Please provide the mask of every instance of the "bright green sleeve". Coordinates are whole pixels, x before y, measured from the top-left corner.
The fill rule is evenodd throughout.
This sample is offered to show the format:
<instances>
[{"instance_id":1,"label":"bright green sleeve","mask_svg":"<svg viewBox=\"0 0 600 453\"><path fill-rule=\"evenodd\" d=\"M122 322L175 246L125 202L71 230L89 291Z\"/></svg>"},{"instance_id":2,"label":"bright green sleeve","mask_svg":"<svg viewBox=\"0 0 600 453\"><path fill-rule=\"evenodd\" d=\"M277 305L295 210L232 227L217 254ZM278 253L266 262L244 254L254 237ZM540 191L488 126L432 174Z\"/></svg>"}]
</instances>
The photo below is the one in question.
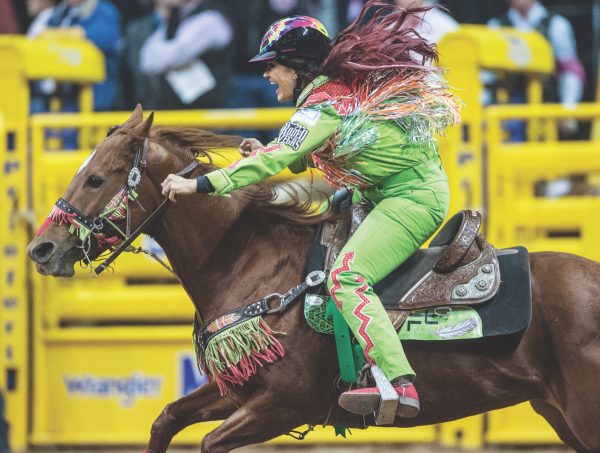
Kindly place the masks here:
<instances>
[{"instance_id":1,"label":"bright green sleeve","mask_svg":"<svg viewBox=\"0 0 600 453\"><path fill-rule=\"evenodd\" d=\"M316 107L318 108L300 108L282 128L277 138L267 146L256 150L251 156L238 160L226 168L214 171L206 175L215 189L216 194L225 195L234 190L259 182L277 174L290 165L294 166L303 156L319 148L335 131L341 120L333 108Z\"/></svg>"}]
</instances>

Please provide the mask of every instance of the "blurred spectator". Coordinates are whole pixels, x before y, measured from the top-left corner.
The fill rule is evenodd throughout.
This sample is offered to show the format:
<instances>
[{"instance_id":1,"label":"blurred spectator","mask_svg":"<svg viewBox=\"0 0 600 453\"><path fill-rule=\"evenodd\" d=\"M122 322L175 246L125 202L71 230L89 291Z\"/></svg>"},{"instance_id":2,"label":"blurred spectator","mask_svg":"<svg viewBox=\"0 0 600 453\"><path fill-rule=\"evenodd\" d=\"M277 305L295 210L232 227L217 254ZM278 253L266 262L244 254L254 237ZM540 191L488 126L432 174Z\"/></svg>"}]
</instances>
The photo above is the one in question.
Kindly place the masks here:
<instances>
[{"instance_id":1,"label":"blurred spectator","mask_svg":"<svg viewBox=\"0 0 600 453\"><path fill-rule=\"evenodd\" d=\"M551 12L547 9L537 0L509 0L509 10L504 16L490 20L487 24L492 27L503 26L510 26L523 31L537 30L547 39L552 47L556 65L556 80L544 86L544 101L549 102L559 101L567 108L573 108L581 101L585 80L585 73L582 65L577 55L576 43L572 27L568 20L562 16ZM572 189L572 182L568 177L548 182L542 192L547 197L557 197L569 194ZM526 141L526 124L522 121L506 121L503 126L508 133L511 141ZM509 94L511 103L521 103L526 101L525 91L526 87L522 79L510 81ZM559 127L562 138L571 138L576 134L578 127L577 121L573 118L567 118L560 122Z\"/></svg>"},{"instance_id":2,"label":"blurred spectator","mask_svg":"<svg viewBox=\"0 0 600 453\"><path fill-rule=\"evenodd\" d=\"M346 13L348 8L349 0L308 0L307 3L308 15L316 18L324 24L332 38L350 23L346 23Z\"/></svg>"},{"instance_id":3,"label":"blurred spectator","mask_svg":"<svg viewBox=\"0 0 600 453\"><path fill-rule=\"evenodd\" d=\"M138 20L128 26L125 39L125 55L127 59L127 65L134 88L134 100L142 103L145 108L156 109L214 108L224 106L227 97L229 77L231 70L231 51L227 48L233 40L233 30L224 14L212 6L210 2L199 0L155 0L155 12Z\"/></svg>"},{"instance_id":4,"label":"blurred spectator","mask_svg":"<svg viewBox=\"0 0 600 453\"><path fill-rule=\"evenodd\" d=\"M421 21L414 25L415 30L424 38L425 38L431 43L439 43L443 36L458 29L459 25L457 21L445 11L437 7L433 8L420 16ZM395 4L402 8L410 8L426 6L433 6L438 3L437 1L411 0L395 0Z\"/></svg>"},{"instance_id":5,"label":"blurred spectator","mask_svg":"<svg viewBox=\"0 0 600 453\"><path fill-rule=\"evenodd\" d=\"M585 73L582 65L577 55L576 43L572 27L568 20L562 16L551 12L547 9L537 0L509 0L510 9L503 17L493 19L488 22L488 26L510 26L523 31L537 30L548 39L553 50L557 68L557 82L545 87L545 100L549 102L560 101L566 108L571 108L581 101L585 80ZM563 133L574 133L577 128L576 120L570 119L563 122L560 126Z\"/></svg>"},{"instance_id":6,"label":"blurred spectator","mask_svg":"<svg viewBox=\"0 0 600 453\"><path fill-rule=\"evenodd\" d=\"M346 9L345 14L345 18L346 26L353 22L358 16L361 10L365 0L348 0Z\"/></svg>"},{"instance_id":7,"label":"blurred spectator","mask_svg":"<svg viewBox=\"0 0 600 453\"><path fill-rule=\"evenodd\" d=\"M229 108L281 107L274 89L262 76L266 65L258 64L249 64L249 60L258 52L262 35L273 22L284 17L296 15L304 15L308 13L305 3L297 0L229 0L230 9L229 13L233 21L235 33L234 50L234 65L233 84L228 101ZM258 134L251 131L234 131L243 136L256 136L260 141L269 142L276 131L266 131Z\"/></svg>"},{"instance_id":8,"label":"blurred spectator","mask_svg":"<svg viewBox=\"0 0 600 453\"><path fill-rule=\"evenodd\" d=\"M306 8L297 0L229 0L233 7L230 13L234 24L235 33L234 52L234 84L229 100L229 107L270 107L279 105L275 91L262 76L265 66L260 64L248 64L249 60L256 55L260 45L260 40L265 30L274 22L279 19L287 16L308 14Z\"/></svg>"},{"instance_id":9,"label":"blurred spectator","mask_svg":"<svg viewBox=\"0 0 600 453\"><path fill-rule=\"evenodd\" d=\"M44 10L39 13L28 33L31 37L35 37L47 28L70 27L81 27L86 37L98 47L104 55L106 68L106 80L93 86L94 97L94 109L98 111L109 110L115 101L118 78L118 52L120 36L120 16L114 5L107 0L63 0L48 12ZM71 85L61 85L58 95L61 99L64 111L78 111L77 89ZM39 94L49 96L55 94L42 87L37 87L46 90ZM48 110L47 106L41 110Z\"/></svg>"},{"instance_id":10,"label":"blurred spectator","mask_svg":"<svg viewBox=\"0 0 600 453\"><path fill-rule=\"evenodd\" d=\"M121 23L124 28L132 22L152 12L154 7L154 0L110 0L117 8L121 17Z\"/></svg>"},{"instance_id":11,"label":"blurred spectator","mask_svg":"<svg viewBox=\"0 0 600 453\"><path fill-rule=\"evenodd\" d=\"M17 34L20 32L17 17L14 10L12 3L8 0L0 0L0 34Z\"/></svg>"},{"instance_id":12,"label":"blurred spectator","mask_svg":"<svg viewBox=\"0 0 600 453\"><path fill-rule=\"evenodd\" d=\"M145 42L156 30L162 21L157 12L153 12L133 21L125 28L121 58L122 93L121 98L122 104L120 108L128 110L133 109L139 101L145 109L156 109L158 104L157 96L161 89L161 76L142 73L140 66L140 51Z\"/></svg>"},{"instance_id":13,"label":"blurred spectator","mask_svg":"<svg viewBox=\"0 0 600 453\"><path fill-rule=\"evenodd\" d=\"M57 4L59 0L26 0L27 13L32 20L27 31L27 36L31 38L37 36L45 30L48 22L53 13L53 9Z\"/></svg>"}]
</instances>

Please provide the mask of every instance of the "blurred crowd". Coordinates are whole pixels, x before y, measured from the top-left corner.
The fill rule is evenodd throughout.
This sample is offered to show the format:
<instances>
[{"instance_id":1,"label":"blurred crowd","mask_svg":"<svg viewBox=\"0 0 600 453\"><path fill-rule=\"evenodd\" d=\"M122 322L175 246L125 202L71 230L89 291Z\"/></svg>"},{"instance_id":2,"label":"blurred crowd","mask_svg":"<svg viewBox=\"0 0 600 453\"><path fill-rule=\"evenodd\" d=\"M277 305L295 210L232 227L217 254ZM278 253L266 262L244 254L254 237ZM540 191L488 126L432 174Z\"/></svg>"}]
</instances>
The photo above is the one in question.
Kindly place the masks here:
<instances>
[{"instance_id":1,"label":"blurred crowd","mask_svg":"<svg viewBox=\"0 0 600 453\"><path fill-rule=\"evenodd\" d=\"M130 109L140 102L147 109L188 109L234 107L268 107L277 105L274 89L262 78L263 65L247 63L259 47L261 36L271 23L282 17L293 15L310 15L323 21L332 37L356 18L364 0L47 0L25 0L27 19L19 21L18 9L23 7L23 1L0 0L0 33L26 33L32 40L43 34L46 29L60 27L80 27L86 35L105 55L107 79L94 87L96 111ZM550 11L538 0L507 0L507 14L489 20L489 26L510 25L523 30L536 29L546 36L552 45L557 63L556 81L546 89L546 99L572 106L581 100L585 78L584 70L578 58L572 26L564 17ZM415 21L414 27L431 42L438 42L444 34L456 29L459 25L446 10L435 8L426 13L423 21ZM48 110L47 101L57 88L50 79L34 84L32 112ZM63 110L75 110L77 102L68 85L60 85ZM385 0L400 7L427 5L434 3L430 0ZM525 88L517 87L511 95L511 102L520 102Z\"/></svg>"}]
</instances>

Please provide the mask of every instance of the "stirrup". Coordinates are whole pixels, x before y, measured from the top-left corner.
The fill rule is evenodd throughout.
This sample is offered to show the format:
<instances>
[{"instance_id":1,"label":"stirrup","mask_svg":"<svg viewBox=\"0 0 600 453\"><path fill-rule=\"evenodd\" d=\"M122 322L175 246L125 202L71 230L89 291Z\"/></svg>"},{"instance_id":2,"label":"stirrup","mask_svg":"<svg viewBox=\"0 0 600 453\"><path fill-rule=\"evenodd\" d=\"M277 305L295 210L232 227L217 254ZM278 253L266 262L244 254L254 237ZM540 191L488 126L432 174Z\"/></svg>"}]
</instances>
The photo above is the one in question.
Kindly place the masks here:
<instances>
[{"instance_id":1,"label":"stirrup","mask_svg":"<svg viewBox=\"0 0 600 453\"><path fill-rule=\"evenodd\" d=\"M377 366L373 365L371 369L376 385L380 392L381 398L378 410L375 414L375 421L376 425L386 425L393 424L396 415L396 411L398 407L399 397L396 391L381 369Z\"/></svg>"},{"instance_id":2,"label":"stirrup","mask_svg":"<svg viewBox=\"0 0 600 453\"><path fill-rule=\"evenodd\" d=\"M398 406L399 400L399 395L380 368L375 365L371 367L371 371L374 378L378 392L378 406L374 411L374 416L376 425L388 425L393 424ZM367 415L373 412L374 401L370 398L364 398L369 395L361 395L358 393L347 392L341 395L339 403L341 407L352 412ZM345 403L345 399L351 401L354 396L354 407L349 407Z\"/></svg>"}]
</instances>

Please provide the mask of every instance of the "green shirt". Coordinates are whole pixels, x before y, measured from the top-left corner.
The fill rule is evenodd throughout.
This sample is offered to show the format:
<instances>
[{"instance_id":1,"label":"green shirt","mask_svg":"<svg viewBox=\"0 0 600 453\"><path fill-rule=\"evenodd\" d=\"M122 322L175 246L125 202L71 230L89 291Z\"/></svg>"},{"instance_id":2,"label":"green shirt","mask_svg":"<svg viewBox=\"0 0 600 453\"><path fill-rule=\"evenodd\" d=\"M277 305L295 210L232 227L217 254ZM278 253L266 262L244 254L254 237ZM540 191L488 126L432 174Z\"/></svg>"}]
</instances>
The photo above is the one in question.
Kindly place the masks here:
<instances>
[{"instance_id":1,"label":"green shirt","mask_svg":"<svg viewBox=\"0 0 600 453\"><path fill-rule=\"evenodd\" d=\"M206 174L218 195L225 195L233 190L257 183L277 174L290 165L293 171L302 169L308 153L316 151L329 139L337 133L340 143L346 142L362 144L358 153L354 153L342 167L359 172L372 184L376 184L388 177L420 164L438 160L437 147L433 140L423 141L409 141L407 132L394 120L372 121L365 115L358 116L337 107L334 97L318 103L310 102L313 91L328 82L328 78L320 75L306 87L297 102L298 109L281 130L277 138L264 147L257 150L251 156L238 160L228 167Z\"/></svg>"}]
</instances>

